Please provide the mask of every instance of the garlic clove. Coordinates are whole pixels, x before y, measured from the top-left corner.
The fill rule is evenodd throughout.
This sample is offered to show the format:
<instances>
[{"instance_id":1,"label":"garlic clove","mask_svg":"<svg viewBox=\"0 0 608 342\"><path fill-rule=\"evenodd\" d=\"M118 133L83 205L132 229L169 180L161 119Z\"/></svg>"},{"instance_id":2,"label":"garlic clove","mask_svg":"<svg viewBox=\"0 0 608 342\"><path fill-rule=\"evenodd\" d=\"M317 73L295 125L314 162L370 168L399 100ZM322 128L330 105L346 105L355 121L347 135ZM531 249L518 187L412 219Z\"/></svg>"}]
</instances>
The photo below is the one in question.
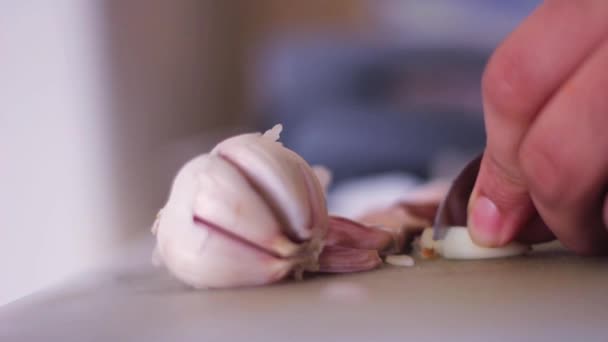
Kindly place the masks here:
<instances>
[{"instance_id":1,"label":"garlic clove","mask_svg":"<svg viewBox=\"0 0 608 342\"><path fill-rule=\"evenodd\" d=\"M403 203L386 208L370 212L360 217L358 221L370 226L390 233L396 242L394 249L385 251L385 254L398 254L409 248L409 244L415 236L419 234L433 222L430 218L436 212L438 204L434 202L424 202L422 203Z\"/></svg>"},{"instance_id":2,"label":"garlic clove","mask_svg":"<svg viewBox=\"0 0 608 342\"><path fill-rule=\"evenodd\" d=\"M189 165L195 174L197 191L193 206L193 214L217 225L261 247L269 250L283 257L293 256L299 252L301 246L290 241L283 233L278 221L269 207L262 198L234 166L217 156L206 155L198 158L196 162Z\"/></svg>"},{"instance_id":3,"label":"garlic clove","mask_svg":"<svg viewBox=\"0 0 608 342\"><path fill-rule=\"evenodd\" d=\"M332 216L329 221L329 229L325 241L325 246L338 246L352 248L382 251L389 249L394 248L395 241L390 233L363 225L357 222L345 218Z\"/></svg>"},{"instance_id":4,"label":"garlic clove","mask_svg":"<svg viewBox=\"0 0 608 342\"><path fill-rule=\"evenodd\" d=\"M278 258L261 249L229 235L204 223L194 222L191 217L187 222L183 222L187 219L178 211L165 210L161 215L158 233L158 253L162 258L163 262L178 279L196 288L217 288L259 285L275 282L285 277L293 267L293 261ZM168 226L172 229L161 229Z\"/></svg>"},{"instance_id":5,"label":"garlic clove","mask_svg":"<svg viewBox=\"0 0 608 342\"><path fill-rule=\"evenodd\" d=\"M466 227L455 226L448 228L444 239L440 240L433 240L433 235L432 228L425 229L419 241L423 256L428 257L437 254L447 259L460 259L464 260L481 259L501 258L522 255L526 253L530 250L530 246L516 242L512 242L507 245L502 247L492 248L482 247L475 244L472 240Z\"/></svg>"},{"instance_id":6,"label":"garlic clove","mask_svg":"<svg viewBox=\"0 0 608 342\"><path fill-rule=\"evenodd\" d=\"M395 242L393 250L389 251L389 254L394 253L398 253L405 248L407 229L406 224L411 221L412 218L401 208L397 206L393 206L388 208L367 213L367 214L359 218L357 221L379 230L387 232L392 235Z\"/></svg>"},{"instance_id":7,"label":"garlic clove","mask_svg":"<svg viewBox=\"0 0 608 342\"><path fill-rule=\"evenodd\" d=\"M306 162L293 152L289 151L299 159L294 160L299 164L300 173L305 185L307 191L308 205L310 209L310 221L309 225L315 239L319 239L326 235L329 220L325 195L325 190L311 167Z\"/></svg>"},{"instance_id":8,"label":"garlic clove","mask_svg":"<svg viewBox=\"0 0 608 342\"><path fill-rule=\"evenodd\" d=\"M439 240L434 240L433 235L433 228L426 228L421 235L417 241L417 246L420 250L420 253L422 257L427 259L434 258L439 256L442 245Z\"/></svg>"},{"instance_id":9,"label":"garlic clove","mask_svg":"<svg viewBox=\"0 0 608 342\"><path fill-rule=\"evenodd\" d=\"M282 144L276 141L282 127L278 125L263 135L257 134L246 134L230 138L217 145L210 153L219 155L234 165L250 178L250 181L257 185L267 200L277 207L277 211L285 216L280 220L286 234L295 241L305 241L312 237L312 221L316 219L321 221L325 218L315 218L313 211L307 203L314 204L320 208L325 207L325 201L319 181L314 176L309 179L313 186L307 186L306 181L300 176L313 172L304 160L296 154L282 146Z\"/></svg>"},{"instance_id":10,"label":"garlic clove","mask_svg":"<svg viewBox=\"0 0 608 342\"><path fill-rule=\"evenodd\" d=\"M376 250L370 250L351 248L339 246L326 246L323 250L319 257L319 272L332 273L345 273L366 271L374 269L378 267L383 263Z\"/></svg>"},{"instance_id":11,"label":"garlic clove","mask_svg":"<svg viewBox=\"0 0 608 342\"><path fill-rule=\"evenodd\" d=\"M411 256L407 255L390 255L385 258L385 262L388 264L395 266L408 267L412 267L415 265L415 261Z\"/></svg>"}]
</instances>

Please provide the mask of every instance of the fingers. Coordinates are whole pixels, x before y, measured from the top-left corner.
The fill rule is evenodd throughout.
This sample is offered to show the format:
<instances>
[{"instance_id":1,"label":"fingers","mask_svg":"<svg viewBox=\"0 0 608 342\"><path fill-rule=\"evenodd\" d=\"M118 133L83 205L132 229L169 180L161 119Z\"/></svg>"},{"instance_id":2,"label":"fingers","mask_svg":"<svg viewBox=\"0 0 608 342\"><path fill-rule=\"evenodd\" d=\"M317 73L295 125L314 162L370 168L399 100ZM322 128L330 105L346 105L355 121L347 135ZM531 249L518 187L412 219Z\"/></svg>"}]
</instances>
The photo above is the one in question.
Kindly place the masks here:
<instances>
[{"instance_id":1,"label":"fingers","mask_svg":"<svg viewBox=\"0 0 608 342\"><path fill-rule=\"evenodd\" d=\"M608 229L608 193L607 193L604 200L603 218L604 222L605 228Z\"/></svg>"},{"instance_id":2,"label":"fingers","mask_svg":"<svg viewBox=\"0 0 608 342\"><path fill-rule=\"evenodd\" d=\"M563 244L570 249L581 254L596 253L606 249L608 245L608 232L603 221L604 199L608 178L608 77L608 39L587 60L554 96L541 112L522 142L520 153L520 165L535 206L544 221Z\"/></svg>"},{"instance_id":3,"label":"fingers","mask_svg":"<svg viewBox=\"0 0 608 342\"><path fill-rule=\"evenodd\" d=\"M471 228L471 238L478 244L483 246L494 247L505 245L515 237L519 230L534 213L534 208L527 189L519 176L512 177L511 172L502 166L502 162L498 162L486 148L482 161L475 188L470 199L467 225Z\"/></svg>"},{"instance_id":4,"label":"fingers","mask_svg":"<svg viewBox=\"0 0 608 342\"><path fill-rule=\"evenodd\" d=\"M535 213L519 164L518 152L523 138L539 112L560 86L574 72L576 68L599 44L608 31L608 2L588 0L578 1L554 1L544 2L498 49L489 63L483 78L483 87L485 122L488 139L480 172L470 203L470 219L471 235L477 243L487 246L501 246L512 240Z\"/></svg>"},{"instance_id":5,"label":"fingers","mask_svg":"<svg viewBox=\"0 0 608 342\"><path fill-rule=\"evenodd\" d=\"M516 240L523 243L531 245L550 241L555 240L555 236L551 230L547 226L542 219L537 213L533 217L517 235Z\"/></svg>"},{"instance_id":6,"label":"fingers","mask_svg":"<svg viewBox=\"0 0 608 342\"><path fill-rule=\"evenodd\" d=\"M519 143L536 115L551 96L576 68L599 44L608 33L608 1L583 0L581 1L547 1L542 5L513 32L497 50L490 61L483 78L483 90L489 151L499 163L504 161L502 168L514 176L518 175L516 164Z\"/></svg>"}]
</instances>

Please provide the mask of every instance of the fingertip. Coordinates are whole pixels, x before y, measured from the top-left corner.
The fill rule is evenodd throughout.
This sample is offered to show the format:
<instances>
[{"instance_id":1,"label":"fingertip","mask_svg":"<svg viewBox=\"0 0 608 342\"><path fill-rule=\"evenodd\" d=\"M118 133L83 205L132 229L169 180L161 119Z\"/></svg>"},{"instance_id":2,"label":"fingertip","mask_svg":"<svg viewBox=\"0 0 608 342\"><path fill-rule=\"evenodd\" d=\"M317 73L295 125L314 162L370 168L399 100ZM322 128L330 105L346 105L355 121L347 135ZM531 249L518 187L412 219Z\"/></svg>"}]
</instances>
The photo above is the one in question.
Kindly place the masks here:
<instances>
[{"instance_id":1,"label":"fingertip","mask_svg":"<svg viewBox=\"0 0 608 342\"><path fill-rule=\"evenodd\" d=\"M468 224L473 241L479 245L486 247L498 247L501 243L501 222L500 214L496 205L492 200L484 196L475 196L471 198L470 213L468 216Z\"/></svg>"},{"instance_id":2,"label":"fingertip","mask_svg":"<svg viewBox=\"0 0 608 342\"><path fill-rule=\"evenodd\" d=\"M534 213L534 208L526 187L513 176L513 170L508 171L495 160L487 155L491 151L487 151L484 155L474 189L469 201L467 221L472 239L479 245L487 247L500 247L513 241L524 225Z\"/></svg>"}]
</instances>

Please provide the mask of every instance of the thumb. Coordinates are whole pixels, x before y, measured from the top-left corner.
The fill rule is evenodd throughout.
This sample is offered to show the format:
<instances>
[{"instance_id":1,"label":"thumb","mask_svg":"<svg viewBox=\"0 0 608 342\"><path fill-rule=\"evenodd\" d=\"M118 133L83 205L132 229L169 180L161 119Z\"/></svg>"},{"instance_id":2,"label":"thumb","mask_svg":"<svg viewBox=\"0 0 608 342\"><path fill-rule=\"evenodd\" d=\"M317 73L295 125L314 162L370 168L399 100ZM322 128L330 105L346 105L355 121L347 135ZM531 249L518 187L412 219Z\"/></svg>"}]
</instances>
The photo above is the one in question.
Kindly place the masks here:
<instances>
[{"instance_id":1,"label":"thumb","mask_svg":"<svg viewBox=\"0 0 608 342\"><path fill-rule=\"evenodd\" d=\"M482 159L479 173L468 206L468 224L472 239L479 245L490 247L497 247L513 241L522 228L533 216L535 210L531 199L519 172L512 165L508 168L498 159L492 157L487 149Z\"/></svg>"}]
</instances>

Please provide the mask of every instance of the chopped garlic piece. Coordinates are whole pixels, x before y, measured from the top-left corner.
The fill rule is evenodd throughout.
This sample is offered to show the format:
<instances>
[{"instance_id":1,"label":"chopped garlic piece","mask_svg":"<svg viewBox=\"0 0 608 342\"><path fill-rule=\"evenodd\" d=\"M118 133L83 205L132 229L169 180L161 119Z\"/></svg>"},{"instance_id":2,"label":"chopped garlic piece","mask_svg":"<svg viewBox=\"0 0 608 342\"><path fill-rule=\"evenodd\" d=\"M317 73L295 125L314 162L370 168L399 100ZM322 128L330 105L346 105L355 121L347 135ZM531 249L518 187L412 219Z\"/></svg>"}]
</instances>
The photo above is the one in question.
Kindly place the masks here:
<instances>
[{"instance_id":1,"label":"chopped garlic piece","mask_svg":"<svg viewBox=\"0 0 608 342\"><path fill-rule=\"evenodd\" d=\"M407 267L411 267L415 265L415 261L414 260L411 256L407 255L390 255L385 258L385 262L392 265L397 266Z\"/></svg>"},{"instance_id":2,"label":"chopped garlic piece","mask_svg":"<svg viewBox=\"0 0 608 342\"><path fill-rule=\"evenodd\" d=\"M524 254L530 250L530 246L515 242L510 243L502 247L492 248L482 247L475 244L470 237L467 227L456 226L448 228L443 240L433 240L433 232L431 228L425 229L420 240L420 246L423 251L431 250L447 259L458 259L469 260L480 259L501 258L515 256Z\"/></svg>"}]
</instances>

